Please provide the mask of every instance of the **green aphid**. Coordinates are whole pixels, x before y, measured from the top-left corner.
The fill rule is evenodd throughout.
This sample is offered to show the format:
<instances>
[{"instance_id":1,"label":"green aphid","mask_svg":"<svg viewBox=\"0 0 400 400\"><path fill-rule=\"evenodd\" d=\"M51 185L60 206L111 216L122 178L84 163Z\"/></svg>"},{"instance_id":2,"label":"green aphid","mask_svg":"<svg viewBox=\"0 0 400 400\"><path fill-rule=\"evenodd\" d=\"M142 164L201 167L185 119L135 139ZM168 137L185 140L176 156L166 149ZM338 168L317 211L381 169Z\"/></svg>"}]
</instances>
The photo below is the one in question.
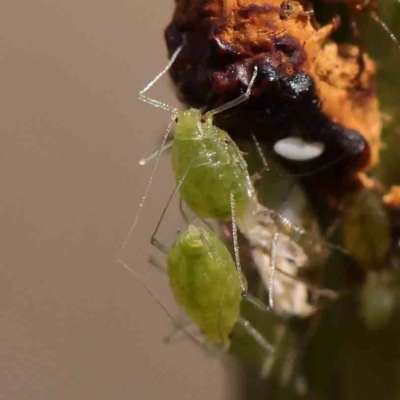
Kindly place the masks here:
<instances>
[{"instance_id":1,"label":"green aphid","mask_svg":"<svg viewBox=\"0 0 400 400\"><path fill-rule=\"evenodd\" d=\"M208 342L221 346L225 352L230 348L231 341L230 337L234 328L239 327L246 335L269 355L273 354L275 349L261 333L246 319L239 314L242 301L241 285L234 261L229 251L216 233L208 229L189 225L188 229L177 238L175 242L167 252L167 262L170 285L176 300L202 331ZM170 318L175 319L153 292L141 279L138 273L117 257L118 262L131 273L162 308ZM247 304L262 312L266 311L265 307L256 299L250 295L246 296ZM197 341L179 322L178 325L180 329Z\"/></svg>"},{"instance_id":2,"label":"green aphid","mask_svg":"<svg viewBox=\"0 0 400 400\"><path fill-rule=\"evenodd\" d=\"M291 260L300 266L305 265L307 259L302 248L284 234L294 233L298 236L304 235L304 231L294 226L285 218L263 206L259 202L249 173L247 164L240 150L227 133L213 124L213 117L246 101L250 96L258 71L256 67L248 85L246 92L229 102L204 114L197 109L180 110L144 95L168 70L182 49L182 45L176 51L165 68L139 93L139 99L146 103L171 112L172 120L164 136L160 149L139 162L143 165L155 157L155 163L136 216L123 247L124 249L136 226L155 173L162 152L172 146L172 164L181 198L198 217L220 221L232 221L232 234L235 258L235 264L229 255L233 268L236 264L236 279L239 283L242 297L247 297L247 287L241 269L238 244L237 227L248 240L252 247L260 247L270 254L269 305L273 308L273 288L276 254ZM167 251L166 247L156 239L156 235L166 209L166 207L152 236L152 243L163 251ZM217 335L216 327L212 329L205 326L207 318L200 322L192 316L206 332L214 332L214 342ZM167 141L174 120L176 123L174 139ZM219 340L225 343L229 325L221 324L225 339ZM186 309L190 303L178 299ZM203 249L204 257L212 259L207 251ZM215 284L214 288L228 287L229 283L224 286ZM195 312L191 309L187 311L191 315ZM288 240L279 240L284 236ZM219 318L213 318L214 324ZM266 163L262 155L264 167ZM225 247L224 253L229 254ZM175 286L174 292L179 293Z\"/></svg>"},{"instance_id":3,"label":"green aphid","mask_svg":"<svg viewBox=\"0 0 400 400\"><path fill-rule=\"evenodd\" d=\"M186 232L180 235L169 251L167 260L170 285L177 301L202 330L209 342L222 345L228 349L230 342L229 335L239 318L240 306L242 300L239 279L233 259L229 251L216 234L209 230L190 225Z\"/></svg>"},{"instance_id":4,"label":"green aphid","mask_svg":"<svg viewBox=\"0 0 400 400\"><path fill-rule=\"evenodd\" d=\"M139 99L148 104L171 112L172 120L165 134L160 149L138 162L142 165L155 158L155 163L136 216L122 248L125 248L137 224L153 179L162 152L172 146L172 164L181 197L198 217L227 221L243 215L251 200L256 200L256 194L248 170L247 164L242 154L236 145L226 132L213 125L213 115L237 106L248 99L257 75L256 67L245 93L220 107L204 114L198 109L179 110L159 101L144 95L169 69L182 49L182 45L176 51L165 68L139 92ZM168 142L167 141L174 120L176 124L174 139ZM234 207L236 215L232 215Z\"/></svg>"},{"instance_id":5,"label":"green aphid","mask_svg":"<svg viewBox=\"0 0 400 400\"><path fill-rule=\"evenodd\" d=\"M172 164L176 179L180 187L180 193L182 198L194 212L198 216L204 218L211 218L224 221L232 219L231 206L231 194L233 195L238 215L242 214L245 207L250 199L255 197L255 191L250 178L247 165L239 149L226 132L213 125L213 117L209 114L203 116L200 110L194 109L176 111L177 122L174 139L172 146Z\"/></svg>"}]
</instances>

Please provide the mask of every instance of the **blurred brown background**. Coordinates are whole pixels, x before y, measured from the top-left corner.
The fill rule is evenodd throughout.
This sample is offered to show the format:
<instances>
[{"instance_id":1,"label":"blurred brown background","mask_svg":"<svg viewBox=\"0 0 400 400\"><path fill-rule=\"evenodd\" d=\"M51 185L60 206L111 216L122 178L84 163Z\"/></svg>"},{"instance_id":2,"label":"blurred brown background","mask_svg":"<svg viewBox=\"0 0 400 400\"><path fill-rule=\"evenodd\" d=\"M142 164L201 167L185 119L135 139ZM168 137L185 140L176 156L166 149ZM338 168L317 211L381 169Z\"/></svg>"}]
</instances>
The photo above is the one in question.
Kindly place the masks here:
<instances>
[{"instance_id":1,"label":"blurred brown background","mask_svg":"<svg viewBox=\"0 0 400 400\"><path fill-rule=\"evenodd\" d=\"M137 91L165 65L167 58L163 40L163 31L173 11L173 1L151 2L144 0L21 0L0 2L0 130L2 191L0 197L1 233L0 324L0 398L9 400L24 399L231 399L235 390L228 382L228 373L217 359L210 357L188 340L166 345L162 341L172 328L171 321L131 275L115 262L114 255L122 243L132 221L152 166L139 168L137 161L156 147L169 119L168 114L137 101ZM164 157L140 223L124 256L168 307L175 310L165 275L146 264L150 252L149 237L173 185L168 159ZM176 105L168 79L164 79L151 93L155 97ZM172 215L166 231L170 238L177 226Z\"/></svg>"}]
</instances>

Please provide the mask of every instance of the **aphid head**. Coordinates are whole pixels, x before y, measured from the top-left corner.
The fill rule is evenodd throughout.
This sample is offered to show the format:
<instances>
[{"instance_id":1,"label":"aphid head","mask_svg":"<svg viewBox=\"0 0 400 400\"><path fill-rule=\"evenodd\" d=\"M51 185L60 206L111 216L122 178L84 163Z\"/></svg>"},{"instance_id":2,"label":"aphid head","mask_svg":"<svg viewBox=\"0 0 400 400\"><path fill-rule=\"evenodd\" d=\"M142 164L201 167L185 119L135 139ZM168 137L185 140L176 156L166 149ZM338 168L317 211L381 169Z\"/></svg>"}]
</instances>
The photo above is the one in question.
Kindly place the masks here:
<instances>
[{"instance_id":1,"label":"aphid head","mask_svg":"<svg viewBox=\"0 0 400 400\"><path fill-rule=\"evenodd\" d=\"M204 124L203 116L200 110L193 108L185 110L179 110L175 113L176 121L175 136L179 139L194 139L203 136L201 125ZM206 118L206 123L208 120Z\"/></svg>"},{"instance_id":2,"label":"aphid head","mask_svg":"<svg viewBox=\"0 0 400 400\"><path fill-rule=\"evenodd\" d=\"M205 242L205 238L206 232L201 228L194 226L195 225L190 225L183 235L179 239L179 244L184 252L187 254L199 254L204 252Z\"/></svg>"}]
</instances>

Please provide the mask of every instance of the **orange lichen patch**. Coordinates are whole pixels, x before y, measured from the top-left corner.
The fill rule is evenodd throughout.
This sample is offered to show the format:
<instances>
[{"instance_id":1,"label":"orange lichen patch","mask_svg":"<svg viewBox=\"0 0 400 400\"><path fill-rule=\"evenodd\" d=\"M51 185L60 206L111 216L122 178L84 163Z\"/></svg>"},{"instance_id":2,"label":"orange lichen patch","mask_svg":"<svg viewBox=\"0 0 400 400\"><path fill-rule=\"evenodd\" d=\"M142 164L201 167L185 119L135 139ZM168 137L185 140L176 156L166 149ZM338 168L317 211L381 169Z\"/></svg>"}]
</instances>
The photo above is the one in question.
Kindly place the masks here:
<instances>
[{"instance_id":1,"label":"orange lichen patch","mask_svg":"<svg viewBox=\"0 0 400 400\"><path fill-rule=\"evenodd\" d=\"M312 15L312 3L276 0L178 0L173 24L182 32L189 35L203 36L202 40L212 42L209 49L203 52L208 57L214 57L208 68L215 71L217 53L222 59L230 60L223 73L225 78L217 83L214 75L214 89L223 92L222 86L228 87L227 81L231 79L230 83L242 79L244 69L261 62L288 79L288 88L298 84L290 81L291 77L301 74L310 77L313 83L314 98L309 104L297 105L293 108L297 110L301 106L312 115L317 115L318 110L320 121L304 118L298 125L302 136L309 140L314 139L306 135L319 124L326 125L324 118L346 130L354 130L363 136L369 145L369 158L364 161L361 168L365 169L374 166L379 160L381 121L378 102L375 92L375 64L365 53L361 54L358 47L333 42L330 37L339 23L335 20L321 28ZM291 91L286 89L277 103L288 102L292 106ZM274 108L270 113L275 120L274 126L281 126L276 117L277 113ZM303 81L292 91L301 91L305 85ZM198 62L204 62L198 59L186 67L190 69ZM197 72L192 75L197 79L204 71ZM237 66L240 60L245 60L240 67ZM232 71L235 66L237 72L229 72L229 67ZM285 118L292 118L288 113ZM331 142L336 139L328 138Z\"/></svg>"},{"instance_id":2,"label":"orange lichen patch","mask_svg":"<svg viewBox=\"0 0 400 400\"><path fill-rule=\"evenodd\" d=\"M392 208L396 209L400 209L400 186L392 186L389 191L383 198L384 203L389 207Z\"/></svg>"},{"instance_id":3,"label":"orange lichen patch","mask_svg":"<svg viewBox=\"0 0 400 400\"><path fill-rule=\"evenodd\" d=\"M382 190L382 187L380 183L376 180L372 178L371 178L363 172L359 172L358 175L358 179L362 187L363 187L369 190Z\"/></svg>"},{"instance_id":4,"label":"orange lichen patch","mask_svg":"<svg viewBox=\"0 0 400 400\"><path fill-rule=\"evenodd\" d=\"M360 55L363 57L364 69L360 75L359 50L356 46L342 45L340 46L332 42L328 42L317 51L317 56L314 62L310 64L310 75L314 77L322 104L322 110L332 121L340 124L347 128L354 129L361 133L368 142L371 152L369 163L367 167L371 167L379 163L379 152L382 146L381 139L381 130L382 126L378 100L373 89L373 82L375 75L375 65L366 54Z\"/></svg>"}]
</instances>

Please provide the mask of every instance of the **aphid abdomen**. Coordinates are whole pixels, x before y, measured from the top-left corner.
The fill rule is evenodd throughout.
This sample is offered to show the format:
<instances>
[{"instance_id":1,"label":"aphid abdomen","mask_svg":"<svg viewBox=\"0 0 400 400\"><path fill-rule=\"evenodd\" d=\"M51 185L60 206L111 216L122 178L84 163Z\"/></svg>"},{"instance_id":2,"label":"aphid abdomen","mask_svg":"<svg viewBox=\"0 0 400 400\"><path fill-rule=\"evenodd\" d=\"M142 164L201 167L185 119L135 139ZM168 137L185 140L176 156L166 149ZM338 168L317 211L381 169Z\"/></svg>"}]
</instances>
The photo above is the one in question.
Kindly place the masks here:
<instances>
[{"instance_id":1,"label":"aphid abdomen","mask_svg":"<svg viewBox=\"0 0 400 400\"><path fill-rule=\"evenodd\" d=\"M233 259L229 251L216 234L208 230L190 225L187 231L180 236L169 251L167 262L171 288L177 301L202 330L210 342L229 345L229 335L239 317L241 298L239 280Z\"/></svg>"},{"instance_id":2,"label":"aphid abdomen","mask_svg":"<svg viewBox=\"0 0 400 400\"><path fill-rule=\"evenodd\" d=\"M199 217L226 220L231 220L231 207L230 194L233 192L238 213L246 205L250 197L255 195L248 173L246 163L237 147L230 139L226 132L214 126L210 116L201 121L201 113L197 110L191 109L179 113L174 142L172 148L172 163L177 182L181 182L180 187L180 195L188 205Z\"/></svg>"}]
</instances>

